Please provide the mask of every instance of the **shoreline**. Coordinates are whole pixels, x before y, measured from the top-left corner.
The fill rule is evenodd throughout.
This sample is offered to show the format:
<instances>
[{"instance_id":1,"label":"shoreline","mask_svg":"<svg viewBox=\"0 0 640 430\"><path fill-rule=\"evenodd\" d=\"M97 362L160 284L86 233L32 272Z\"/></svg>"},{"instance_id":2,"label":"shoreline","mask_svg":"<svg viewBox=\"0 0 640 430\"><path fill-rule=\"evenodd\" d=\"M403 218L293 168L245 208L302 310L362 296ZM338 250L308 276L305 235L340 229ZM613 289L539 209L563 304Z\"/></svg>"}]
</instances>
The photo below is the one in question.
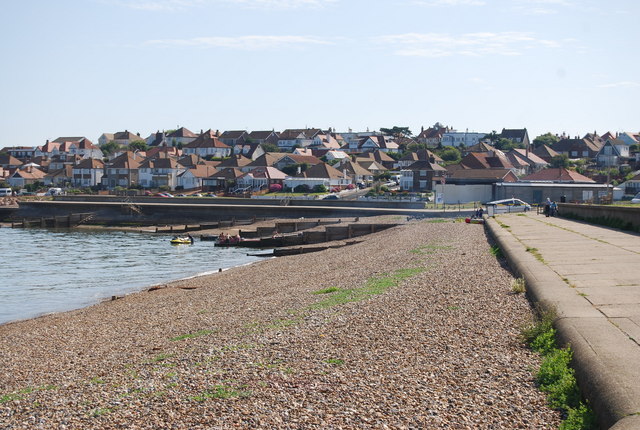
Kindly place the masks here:
<instances>
[{"instance_id":1,"label":"shoreline","mask_svg":"<svg viewBox=\"0 0 640 430\"><path fill-rule=\"evenodd\" d=\"M531 371L540 360L518 341L518 327L532 315L526 298L511 293L512 275L491 255L483 227L452 222L436 223L414 221L374 234L349 247L259 261L243 267L171 283L171 287L131 295L75 311L0 326L0 394L9 400L0 404L0 416L12 428L68 426L78 428L166 427L176 423L186 428L290 428L416 427L420 428L513 427L557 428L560 413L547 408L544 394L537 391Z\"/></svg>"}]
</instances>

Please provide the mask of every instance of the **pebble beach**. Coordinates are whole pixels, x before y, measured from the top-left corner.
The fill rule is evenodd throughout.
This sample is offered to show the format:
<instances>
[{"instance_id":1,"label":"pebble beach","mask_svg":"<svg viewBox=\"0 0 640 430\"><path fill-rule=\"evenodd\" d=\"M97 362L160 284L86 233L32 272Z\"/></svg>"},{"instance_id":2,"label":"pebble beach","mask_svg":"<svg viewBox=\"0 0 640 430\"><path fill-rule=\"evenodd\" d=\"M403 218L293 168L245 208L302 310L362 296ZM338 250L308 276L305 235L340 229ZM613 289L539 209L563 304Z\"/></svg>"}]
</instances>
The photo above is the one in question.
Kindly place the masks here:
<instances>
[{"instance_id":1,"label":"pebble beach","mask_svg":"<svg viewBox=\"0 0 640 430\"><path fill-rule=\"evenodd\" d=\"M523 295L512 292L513 275L491 253L483 226L444 220L405 221L397 217L376 217L375 222L402 223L396 227L360 238L360 243L319 252L271 259L210 275L175 282L79 310L0 325L0 429L124 428L131 429L365 429L557 429L561 414L549 408L534 381L540 358L519 341L520 328L532 319L531 305Z\"/></svg>"}]
</instances>

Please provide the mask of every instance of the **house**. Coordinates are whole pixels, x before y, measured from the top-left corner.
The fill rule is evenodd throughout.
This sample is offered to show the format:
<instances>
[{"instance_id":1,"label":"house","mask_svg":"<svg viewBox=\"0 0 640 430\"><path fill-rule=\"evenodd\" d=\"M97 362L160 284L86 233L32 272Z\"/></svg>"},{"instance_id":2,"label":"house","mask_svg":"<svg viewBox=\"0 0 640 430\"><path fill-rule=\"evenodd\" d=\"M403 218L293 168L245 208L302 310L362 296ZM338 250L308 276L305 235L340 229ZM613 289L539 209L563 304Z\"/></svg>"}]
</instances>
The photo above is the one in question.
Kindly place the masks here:
<instances>
[{"instance_id":1,"label":"house","mask_svg":"<svg viewBox=\"0 0 640 430\"><path fill-rule=\"evenodd\" d=\"M246 130L234 130L230 131L224 131L218 138L225 144L232 147L238 144L241 145L246 142L249 135Z\"/></svg>"},{"instance_id":2,"label":"house","mask_svg":"<svg viewBox=\"0 0 640 430\"><path fill-rule=\"evenodd\" d=\"M526 128L520 129L507 129L503 128L499 136L502 138L507 139L515 143L519 143L523 144L526 149L531 143L529 138L528 133Z\"/></svg>"},{"instance_id":3,"label":"house","mask_svg":"<svg viewBox=\"0 0 640 430\"><path fill-rule=\"evenodd\" d=\"M624 141L620 139L608 139L600 149L596 155L596 162L599 167L610 167L617 166L626 161L630 155L630 146Z\"/></svg>"},{"instance_id":4,"label":"house","mask_svg":"<svg viewBox=\"0 0 640 430\"><path fill-rule=\"evenodd\" d=\"M64 188L68 187L72 185L73 177L73 166L69 165L65 165L59 169L50 169L46 174L44 180L45 185L57 187Z\"/></svg>"},{"instance_id":5,"label":"house","mask_svg":"<svg viewBox=\"0 0 640 430\"><path fill-rule=\"evenodd\" d=\"M539 181L559 183L595 183L595 181L575 171L561 167L559 168L550 168L544 169L521 178L520 181L526 181L530 182L535 181Z\"/></svg>"},{"instance_id":6,"label":"house","mask_svg":"<svg viewBox=\"0 0 640 430\"><path fill-rule=\"evenodd\" d=\"M246 141L237 143L233 147L233 154L237 155L240 154L252 160L256 159L265 153L261 143L250 141Z\"/></svg>"},{"instance_id":7,"label":"house","mask_svg":"<svg viewBox=\"0 0 640 430\"><path fill-rule=\"evenodd\" d=\"M373 152L378 151L386 153L391 152L398 152L399 148L398 144L394 141L392 137L388 136L380 135L375 135L362 138L358 142L356 150L359 152Z\"/></svg>"},{"instance_id":8,"label":"house","mask_svg":"<svg viewBox=\"0 0 640 430\"><path fill-rule=\"evenodd\" d=\"M64 153L52 156L48 160L48 166L47 166L49 170L58 170L63 168L68 165L72 166L80 162L83 158L79 155L71 155ZM37 163L39 164L44 167L44 163Z\"/></svg>"},{"instance_id":9,"label":"house","mask_svg":"<svg viewBox=\"0 0 640 430\"><path fill-rule=\"evenodd\" d=\"M106 188L112 189L116 187L123 187L127 188L133 185L139 184L139 167L142 160L140 156L130 151L126 151L112 160L105 166L105 173L102 179L102 185Z\"/></svg>"},{"instance_id":10,"label":"house","mask_svg":"<svg viewBox=\"0 0 640 430\"><path fill-rule=\"evenodd\" d=\"M294 146L307 147L312 145L317 134L323 132L319 129L286 129L278 135L278 141L277 145L284 150L291 150Z\"/></svg>"},{"instance_id":11,"label":"house","mask_svg":"<svg viewBox=\"0 0 640 430\"><path fill-rule=\"evenodd\" d=\"M377 176L389 170L389 169L374 160L370 159L356 158L356 163L368 171L374 176Z\"/></svg>"},{"instance_id":12,"label":"house","mask_svg":"<svg viewBox=\"0 0 640 430\"><path fill-rule=\"evenodd\" d=\"M424 127L421 127L421 131L416 138L416 142L428 145L430 147L436 147L440 145L444 134L445 133L452 130L450 127L446 127L438 122L431 127L425 130Z\"/></svg>"},{"instance_id":13,"label":"house","mask_svg":"<svg viewBox=\"0 0 640 430\"><path fill-rule=\"evenodd\" d=\"M8 153L0 153L0 166L7 170L12 169L18 168L20 166L24 164L23 162Z\"/></svg>"},{"instance_id":14,"label":"house","mask_svg":"<svg viewBox=\"0 0 640 430\"><path fill-rule=\"evenodd\" d=\"M85 158L72 167L72 185L76 187L92 187L101 184L102 176L103 178L105 164L101 159L89 158Z\"/></svg>"},{"instance_id":15,"label":"house","mask_svg":"<svg viewBox=\"0 0 640 430\"><path fill-rule=\"evenodd\" d=\"M208 165L213 167L217 166L220 162L214 161L216 162L207 161L195 154L190 154L177 159L177 162L181 167L189 169L194 168L199 165Z\"/></svg>"},{"instance_id":16,"label":"house","mask_svg":"<svg viewBox=\"0 0 640 430\"><path fill-rule=\"evenodd\" d=\"M279 137L277 133L273 130L269 131L253 131L249 134L247 138L247 142L255 143L261 145L265 143L276 145L278 145L278 141Z\"/></svg>"},{"instance_id":17,"label":"house","mask_svg":"<svg viewBox=\"0 0 640 430\"><path fill-rule=\"evenodd\" d=\"M533 152L527 149L515 148L506 153L506 156L514 166L523 166L523 174L528 174L542 169L548 166L548 162L534 154Z\"/></svg>"},{"instance_id":18,"label":"house","mask_svg":"<svg viewBox=\"0 0 640 430\"><path fill-rule=\"evenodd\" d=\"M46 141L45 145L39 146L35 149L34 156L42 156L51 157L60 154L60 149L61 143L47 140Z\"/></svg>"},{"instance_id":19,"label":"house","mask_svg":"<svg viewBox=\"0 0 640 430\"><path fill-rule=\"evenodd\" d=\"M225 169L232 168L237 169L241 171L246 166L247 166L254 161L240 154L235 154L230 157L223 160L215 167L220 171ZM247 171L251 169L249 168Z\"/></svg>"},{"instance_id":20,"label":"house","mask_svg":"<svg viewBox=\"0 0 640 430\"><path fill-rule=\"evenodd\" d=\"M184 127L181 127L177 129L166 133L165 140L167 144L174 147L187 145L197 139L199 136Z\"/></svg>"},{"instance_id":21,"label":"house","mask_svg":"<svg viewBox=\"0 0 640 430\"><path fill-rule=\"evenodd\" d=\"M23 188L29 184L34 184L38 182L43 183L45 182L46 173L34 166L28 165L28 166L15 170L6 180L8 184L12 187L17 188Z\"/></svg>"},{"instance_id":22,"label":"house","mask_svg":"<svg viewBox=\"0 0 640 430\"><path fill-rule=\"evenodd\" d=\"M336 170L340 171L345 175L350 176L355 183L371 183L374 179L374 174L363 167L359 164L355 162L350 159L344 159L334 166Z\"/></svg>"},{"instance_id":23,"label":"house","mask_svg":"<svg viewBox=\"0 0 640 430\"><path fill-rule=\"evenodd\" d=\"M349 158L349 156L346 152L339 150L331 150L326 152L325 156L327 160L327 161L340 160L347 158Z\"/></svg>"},{"instance_id":24,"label":"house","mask_svg":"<svg viewBox=\"0 0 640 430\"><path fill-rule=\"evenodd\" d=\"M493 148L491 151L478 153L474 152L470 153L463 157L459 164L464 169L513 169L515 174L517 170L502 151Z\"/></svg>"},{"instance_id":25,"label":"house","mask_svg":"<svg viewBox=\"0 0 640 430\"><path fill-rule=\"evenodd\" d=\"M488 133L471 132L467 131L461 132L451 130L443 133L441 141L441 145L444 146L467 147L475 145L485 138Z\"/></svg>"},{"instance_id":26,"label":"house","mask_svg":"<svg viewBox=\"0 0 640 430\"><path fill-rule=\"evenodd\" d=\"M495 200L495 186L502 183L514 183L518 181L517 177L511 169L497 168L490 168L488 169L460 169L449 171L446 177L446 182L435 186L435 191L442 194L444 203L449 204L465 203L477 201L484 202Z\"/></svg>"},{"instance_id":27,"label":"house","mask_svg":"<svg viewBox=\"0 0 640 430\"><path fill-rule=\"evenodd\" d=\"M145 157L156 157L161 155L167 157L178 157L182 155L182 150L178 149L177 147L161 145L162 146L154 146L149 148L145 153Z\"/></svg>"},{"instance_id":28,"label":"house","mask_svg":"<svg viewBox=\"0 0 640 430\"><path fill-rule=\"evenodd\" d=\"M236 179L236 183L239 188L249 189L253 191L268 190L271 185L278 184L282 186L287 175L274 167L257 167Z\"/></svg>"},{"instance_id":29,"label":"house","mask_svg":"<svg viewBox=\"0 0 640 430\"><path fill-rule=\"evenodd\" d=\"M126 130L122 132L117 132L113 134L113 138L112 141L122 146L127 146L135 141L144 141L144 139L140 137L140 133L135 134Z\"/></svg>"},{"instance_id":30,"label":"house","mask_svg":"<svg viewBox=\"0 0 640 430\"><path fill-rule=\"evenodd\" d=\"M367 152L356 155L355 162L362 163L366 161L374 161L388 169L393 169L396 161L386 153L382 151L376 151L372 152ZM362 166L370 170L366 165Z\"/></svg>"},{"instance_id":31,"label":"house","mask_svg":"<svg viewBox=\"0 0 640 430\"><path fill-rule=\"evenodd\" d=\"M335 149L339 149L341 145L340 144L337 139L332 136L331 133L318 133L313 139L311 146L314 148Z\"/></svg>"},{"instance_id":32,"label":"house","mask_svg":"<svg viewBox=\"0 0 640 430\"><path fill-rule=\"evenodd\" d=\"M635 195L640 192L640 171L637 171L635 175L625 182L619 185L619 187L624 189L624 193L628 195Z\"/></svg>"},{"instance_id":33,"label":"house","mask_svg":"<svg viewBox=\"0 0 640 430\"><path fill-rule=\"evenodd\" d=\"M404 191L421 192L434 190L434 182L439 181L446 175L447 171L445 168L434 162L427 160L419 160L400 170L400 188Z\"/></svg>"},{"instance_id":34,"label":"house","mask_svg":"<svg viewBox=\"0 0 640 430\"><path fill-rule=\"evenodd\" d=\"M35 155L36 148L32 147L20 146L15 147L7 147L3 148L0 152L6 153L13 157L22 161L25 161L34 157Z\"/></svg>"},{"instance_id":35,"label":"house","mask_svg":"<svg viewBox=\"0 0 640 430\"><path fill-rule=\"evenodd\" d=\"M145 140L146 144L150 147L158 147L165 146L165 147L169 145L166 139L166 136L164 131L160 132L159 129L157 132L153 133L148 137Z\"/></svg>"},{"instance_id":36,"label":"house","mask_svg":"<svg viewBox=\"0 0 640 430\"><path fill-rule=\"evenodd\" d=\"M354 182L353 178L326 163L321 163L315 165L295 176L295 178L304 178L308 180L311 179L328 187L336 187L343 188ZM296 188L290 186L285 183L285 187ZM292 183L297 181L295 181L287 183Z\"/></svg>"},{"instance_id":37,"label":"house","mask_svg":"<svg viewBox=\"0 0 640 430\"><path fill-rule=\"evenodd\" d=\"M301 155L290 153L286 153L281 156L277 161L273 163L273 167L275 167L280 170L288 166L305 164L311 166L322 163L320 159L314 156L310 155Z\"/></svg>"},{"instance_id":38,"label":"house","mask_svg":"<svg viewBox=\"0 0 640 430\"><path fill-rule=\"evenodd\" d=\"M548 163L555 157L560 155L559 153L547 145L543 144L544 145L541 145L536 148L534 148L532 152L537 156Z\"/></svg>"},{"instance_id":39,"label":"house","mask_svg":"<svg viewBox=\"0 0 640 430\"><path fill-rule=\"evenodd\" d=\"M600 147L590 139L576 137L574 138L566 138L566 137L553 144L552 148L560 154L567 155L570 159L585 158L594 158L600 150Z\"/></svg>"},{"instance_id":40,"label":"house","mask_svg":"<svg viewBox=\"0 0 640 430\"><path fill-rule=\"evenodd\" d=\"M617 138L621 140L630 146L632 145L639 144L640 142L640 133L624 132L620 133L618 133Z\"/></svg>"},{"instance_id":41,"label":"house","mask_svg":"<svg viewBox=\"0 0 640 430\"><path fill-rule=\"evenodd\" d=\"M226 191L236 186L236 180L245 173L233 167L231 167L218 170L208 177L202 179L202 187L203 191Z\"/></svg>"},{"instance_id":42,"label":"house","mask_svg":"<svg viewBox=\"0 0 640 430\"><path fill-rule=\"evenodd\" d=\"M143 160L138 166L138 183L145 188L158 188L164 186L168 187L174 191L178 183L178 176L184 169L178 163L176 159L172 157L161 156L153 158L149 157Z\"/></svg>"},{"instance_id":43,"label":"house","mask_svg":"<svg viewBox=\"0 0 640 430\"><path fill-rule=\"evenodd\" d=\"M295 148L292 152L292 154L298 155L313 156L314 154L314 150L310 148Z\"/></svg>"},{"instance_id":44,"label":"house","mask_svg":"<svg viewBox=\"0 0 640 430\"><path fill-rule=\"evenodd\" d=\"M255 160L252 161L244 166L240 166L239 169L246 173L247 172L255 168L260 167L264 168L269 167L274 167L277 161L278 161L283 157L285 153L273 152L266 152Z\"/></svg>"},{"instance_id":45,"label":"house","mask_svg":"<svg viewBox=\"0 0 640 430\"><path fill-rule=\"evenodd\" d=\"M426 149L421 149L414 152L410 152L398 160L398 162L394 164L394 168L402 168L407 167L414 163L418 161L428 161L432 163L443 163L443 160L436 154Z\"/></svg>"},{"instance_id":46,"label":"house","mask_svg":"<svg viewBox=\"0 0 640 430\"><path fill-rule=\"evenodd\" d=\"M178 174L177 183L177 187L187 190L192 189L199 189L203 187L203 181L216 173L217 169L213 166L207 165L196 165L195 167L189 168Z\"/></svg>"},{"instance_id":47,"label":"house","mask_svg":"<svg viewBox=\"0 0 640 430\"><path fill-rule=\"evenodd\" d=\"M194 154L204 158L222 158L229 157L232 152L232 148L220 141L214 132L210 128L209 130L201 134L194 140L183 147L183 152L185 155Z\"/></svg>"},{"instance_id":48,"label":"house","mask_svg":"<svg viewBox=\"0 0 640 430\"><path fill-rule=\"evenodd\" d=\"M75 137L68 137L59 137L51 142L53 144L58 144L57 152L53 151L49 152L42 149L40 155L47 155L51 156L57 153L67 153L73 155L78 155L82 158L99 158L103 157L103 153L98 146L93 144L90 140L83 136ZM48 140L46 144L50 144Z\"/></svg>"}]
</instances>

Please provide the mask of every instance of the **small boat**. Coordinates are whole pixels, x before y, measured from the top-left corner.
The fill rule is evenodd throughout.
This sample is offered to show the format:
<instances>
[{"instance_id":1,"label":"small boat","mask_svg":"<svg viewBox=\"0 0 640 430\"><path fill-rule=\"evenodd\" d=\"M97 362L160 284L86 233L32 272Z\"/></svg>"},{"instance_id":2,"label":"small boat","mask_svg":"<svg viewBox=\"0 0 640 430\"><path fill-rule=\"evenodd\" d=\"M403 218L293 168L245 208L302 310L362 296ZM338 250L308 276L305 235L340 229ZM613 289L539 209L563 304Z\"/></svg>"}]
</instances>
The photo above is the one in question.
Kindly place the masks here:
<instances>
[{"instance_id":1,"label":"small boat","mask_svg":"<svg viewBox=\"0 0 640 430\"><path fill-rule=\"evenodd\" d=\"M170 240L170 243L175 245L178 244L193 244L193 239L188 237L174 237L174 238Z\"/></svg>"},{"instance_id":2,"label":"small boat","mask_svg":"<svg viewBox=\"0 0 640 430\"><path fill-rule=\"evenodd\" d=\"M475 224L484 224L484 219L482 218L466 218L465 221L466 223Z\"/></svg>"}]
</instances>

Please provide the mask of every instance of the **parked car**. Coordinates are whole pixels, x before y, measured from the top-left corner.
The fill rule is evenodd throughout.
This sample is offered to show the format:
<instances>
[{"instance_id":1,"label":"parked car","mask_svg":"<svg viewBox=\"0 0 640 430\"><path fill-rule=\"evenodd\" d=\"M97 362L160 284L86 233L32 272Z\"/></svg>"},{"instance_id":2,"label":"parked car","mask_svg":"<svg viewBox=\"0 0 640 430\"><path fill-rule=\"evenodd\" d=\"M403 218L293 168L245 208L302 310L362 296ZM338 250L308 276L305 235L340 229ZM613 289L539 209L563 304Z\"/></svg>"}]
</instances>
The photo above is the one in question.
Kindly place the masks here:
<instances>
[{"instance_id":1,"label":"parked car","mask_svg":"<svg viewBox=\"0 0 640 430\"><path fill-rule=\"evenodd\" d=\"M61 195L63 194L63 192L61 188L51 188L47 191L46 195L52 196Z\"/></svg>"},{"instance_id":2,"label":"parked car","mask_svg":"<svg viewBox=\"0 0 640 430\"><path fill-rule=\"evenodd\" d=\"M323 200L337 200L341 198L337 195L335 194L331 194L324 197L323 196Z\"/></svg>"},{"instance_id":3,"label":"parked car","mask_svg":"<svg viewBox=\"0 0 640 430\"><path fill-rule=\"evenodd\" d=\"M0 197L12 196L12 189L10 188L0 188Z\"/></svg>"},{"instance_id":4,"label":"parked car","mask_svg":"<svg viewBox=\"0 0 640 430\"><path fill-rule=\"evenodd\" d=\"M513 198L505 199L488 202L486 204L487 208L492 205L494 214L502 213L521 212L525 212L531 210L531 206L527 203L519 199Z\"/></svg>"},{"instance_id":5,"label":"parked car","mask_svg":"<svg viewBox=\"0 0 640 430\"><path fill-rule=\"evenodd\" d=\"M640 193L638 193L634 196L635 197L631 199L631 203L637 204L635 203L640 203Z\"/></svg>"}]
</instances>

